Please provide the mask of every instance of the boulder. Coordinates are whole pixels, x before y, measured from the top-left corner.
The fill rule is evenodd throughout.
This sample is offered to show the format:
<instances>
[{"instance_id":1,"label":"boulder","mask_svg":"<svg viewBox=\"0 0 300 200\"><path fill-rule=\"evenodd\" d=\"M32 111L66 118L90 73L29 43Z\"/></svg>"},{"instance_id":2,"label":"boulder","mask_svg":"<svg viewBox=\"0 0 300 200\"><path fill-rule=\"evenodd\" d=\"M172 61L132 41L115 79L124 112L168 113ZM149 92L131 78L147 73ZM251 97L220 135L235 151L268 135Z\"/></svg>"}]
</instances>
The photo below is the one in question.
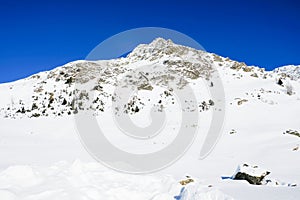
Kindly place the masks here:
<instances>
[{"instance_id":1,"label":"boulder","mask_svg":"<svg viewBox=\"0 0 300 200\"><path fill-rule=\"evenodd\" d=\"M255 185L262 185L265 177L270 174L270 172L266 170L258 168L257 166L251 166L247 164L243 164L238 167L235 174L233 176L233 180L245 180L249 183Z\"/></svg>"}]
</instances>

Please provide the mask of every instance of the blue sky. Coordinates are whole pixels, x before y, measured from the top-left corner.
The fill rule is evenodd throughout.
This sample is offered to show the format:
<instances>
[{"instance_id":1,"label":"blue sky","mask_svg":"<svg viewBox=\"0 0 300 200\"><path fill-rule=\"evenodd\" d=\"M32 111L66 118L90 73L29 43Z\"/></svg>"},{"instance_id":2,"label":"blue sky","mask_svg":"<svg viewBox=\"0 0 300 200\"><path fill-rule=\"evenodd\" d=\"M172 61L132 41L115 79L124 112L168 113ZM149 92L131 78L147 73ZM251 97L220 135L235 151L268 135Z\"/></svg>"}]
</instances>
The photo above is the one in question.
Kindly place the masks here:
<instances>
[{"instance_id":1,"label":"blue sky","mask_svg":"<svg viewBox=\"0 0 300 200\"><path fill-rule=\"evenodd\" d=\"M39 71L48 70L71 61L85 58L90 51L103 40L115 34L129 29L141 27L163 27L176 30L188 35L197 41L208 51L240 61L243 61L250 65L257 65L269 69L288 64L300 64L300 3L295 0L269 1L259 0L245 1L229 0L195 1L191 0L175 1L156 0L134 1L87 1L66 1L62 0L40 1L26 0L28 1L0 1L0 82L6 82L23 78Z\"/></svg>"}]
</instances>

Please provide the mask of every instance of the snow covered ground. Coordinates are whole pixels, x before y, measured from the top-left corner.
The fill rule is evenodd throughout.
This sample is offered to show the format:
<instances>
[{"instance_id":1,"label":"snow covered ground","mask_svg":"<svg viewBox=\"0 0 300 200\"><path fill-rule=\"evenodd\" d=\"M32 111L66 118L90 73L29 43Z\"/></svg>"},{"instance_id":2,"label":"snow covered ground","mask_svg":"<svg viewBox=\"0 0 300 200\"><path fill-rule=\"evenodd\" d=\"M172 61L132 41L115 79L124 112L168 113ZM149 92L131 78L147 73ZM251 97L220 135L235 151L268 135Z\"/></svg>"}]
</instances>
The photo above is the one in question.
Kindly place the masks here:
<instances>
[{"instance_id":1,"label":"snow covered ground","mask_svg":"<svg viewBox=\"0 0 300 200\"><path fill-rule=\"evenodd\" d=\"M190 60L194 63L210 62L217 67L222 79L226 96L226 117L221 137L214 150L207 158L200 160L199 155L205 135L201 134L208 129L212 106L200 113L199 133L191 147L176 163L160 171L145 175L132 175L114 171L96 162L84 148L77 133L71 102L72 80L66 74L77 73L75 69L94 69L92 73L101 73L97 69L110 64L101 61L97 64L80 68L82 61L75 62L49 72L42 72L37 76L15 82L0 85L0 200L51 200L55 199L60 200L139 199L165 200L232 199L300 199L300 158L299 154L300 136L282 133L290 129L300 132L300 83L296 73L291 81L288 76L280 74L285 70L268 72L256 67L250 67L237 62L208 53L188 51L182 55L181 48L166 41L158 41L164 44L157 46L149 45L139 47L129 57L110 62L122 70L126 70L137 63L146 65L166 60ZM270 173L269 178L283 184L251 185L247 182L220 178L233 175L238 165L245 163L267 169ZM138 144L124 142L123 138L111 136L111 140L121 147L131 151L145 152L165 147L173 136L167 130L164 135ZM99 93L109 95L109 90L115 79L107 74L106 81ZM156 93L152 94L146 90L141 93L141 101L156 96L155 103L160 97L160 91L153 89ZM105 110L96 117L109 128L111 121L105 116L109 113ZM280 77L285 85L292 85L292 95L287 94L286 87L277 84ZM170 55L166 50L156 55L156 48L161 49L163 46L167 51L171 47L175 47ZM163 102L172 107L171 100L164 96ZM140 120L139 113L131 115L133 119ZM137 104L141 108L147 111L147 104ZM201 101L208 101L209 97L202 95ZM102 98L106 110L108 98ZM171 122L170 128L176 128L176 123ZM179 182L192 179L185 185ZM202 92L200 84L198 93ZM295 187L288 186L295 183Z\"/></svg>"}]
</instances>

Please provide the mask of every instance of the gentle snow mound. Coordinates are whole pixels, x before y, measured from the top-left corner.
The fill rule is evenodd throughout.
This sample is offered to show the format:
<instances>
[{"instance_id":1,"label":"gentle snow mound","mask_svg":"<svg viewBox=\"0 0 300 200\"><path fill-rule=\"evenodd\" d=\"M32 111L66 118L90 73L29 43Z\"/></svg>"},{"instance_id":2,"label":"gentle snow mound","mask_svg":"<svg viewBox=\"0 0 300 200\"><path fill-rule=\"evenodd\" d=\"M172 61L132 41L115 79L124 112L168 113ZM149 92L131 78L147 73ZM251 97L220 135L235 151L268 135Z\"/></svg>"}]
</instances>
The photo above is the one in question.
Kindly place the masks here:
<instances>
[{"instance_id":1,"label":"gentle snow mound","mask_svg":"<svg viewBox=\"0 0 300 200\"><path fill-rule=\"evenodd\" d=\"M181 186L174 178L167 176L159 177L148 175L133 175L118 173L103 167L98 163L83 163L80 161L75 161L72 165L65 162L60 162L48 168L24 166L17 166L11 167L0 173L0 200L51 200L55 199L64 200L74 199L79 200L100 200L98 199L121 200L127 199L134 200L174 200L176 195L180 194ZM224 195L218 191L200 191L200 186L194 188L190 187L185 190L186 193L179 200L198 199L221 200L226 199Z\"/></svg>"}]
</instances>

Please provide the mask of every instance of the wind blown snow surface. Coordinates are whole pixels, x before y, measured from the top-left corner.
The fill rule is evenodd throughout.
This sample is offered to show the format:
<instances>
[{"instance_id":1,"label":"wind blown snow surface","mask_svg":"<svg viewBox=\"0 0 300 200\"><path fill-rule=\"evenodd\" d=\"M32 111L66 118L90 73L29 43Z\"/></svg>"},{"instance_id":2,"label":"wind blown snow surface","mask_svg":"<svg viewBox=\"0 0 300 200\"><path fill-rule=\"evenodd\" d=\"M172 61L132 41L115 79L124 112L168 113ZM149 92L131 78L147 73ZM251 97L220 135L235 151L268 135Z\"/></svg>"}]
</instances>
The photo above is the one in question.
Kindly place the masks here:
<instances>
[{"instance_id":1,"label":"wind blown snow surface","mask_svg":"<svg viewBox=\"0 0 300 200\"><path fill-rule=\"evenodd\" d=\"M213 54L177 45L168 40L158 39L149 44L140 45L125 58L107 61L76 61L50 71L37 74L25 79L0 85L0 200L97 200L101 199L110 200L186 200L261 199L299 199L300 163L299 151L300 139L300 93L299 66L283 67L270 72L258 67L252 66ZM74 115L82 108L74 103L73 98L78 97L84 105L85 92L74 90L74 83L84 84L92 81L95 98L90 108L95 110L95 114L106 132L111 133L115 131L110 117L111 113L112 89L118 81L120 76L138 66L151 66L155 65L166 66L169 71L181 73L189 82L179 82L180 87L190 83L198 95L197 100L197 108L188 109L198 109L200 118L198 126L199 132L193 144L183 157L174 164L160 171L146 175L131 175L114 171L97 162L90 156L81 143L74 124ZM177 116L174 112L179 106L171 91L150 84L154 82L159 83L168 80L168 74L153 76L145 74L140 76L132 77L131 81L138 86L139 90L131 99L131 103L123 107L121 111L128 112L136 123L144 125L149 123L149 118L142 117L149 111L149 107L155 105L158 110L166 109L171 117L163 135L138 143L127 139L122 136L106 135L115 145L130 152L151 152L166 147L178 129ZM211 112L215 107L201 78L212 72L210 66L216 67L224 84L226 104L226 117L221 137L214 150L207 158L200 160L199 155L211 118ZM226 175L231 176L242 162L260 167L249 170L238 168L243 172L256 176L261 175L261 167L268 170L267 180L272 180L271 184L253 185L244 180L221 179Z\"/></svg>"}]
</instances>

